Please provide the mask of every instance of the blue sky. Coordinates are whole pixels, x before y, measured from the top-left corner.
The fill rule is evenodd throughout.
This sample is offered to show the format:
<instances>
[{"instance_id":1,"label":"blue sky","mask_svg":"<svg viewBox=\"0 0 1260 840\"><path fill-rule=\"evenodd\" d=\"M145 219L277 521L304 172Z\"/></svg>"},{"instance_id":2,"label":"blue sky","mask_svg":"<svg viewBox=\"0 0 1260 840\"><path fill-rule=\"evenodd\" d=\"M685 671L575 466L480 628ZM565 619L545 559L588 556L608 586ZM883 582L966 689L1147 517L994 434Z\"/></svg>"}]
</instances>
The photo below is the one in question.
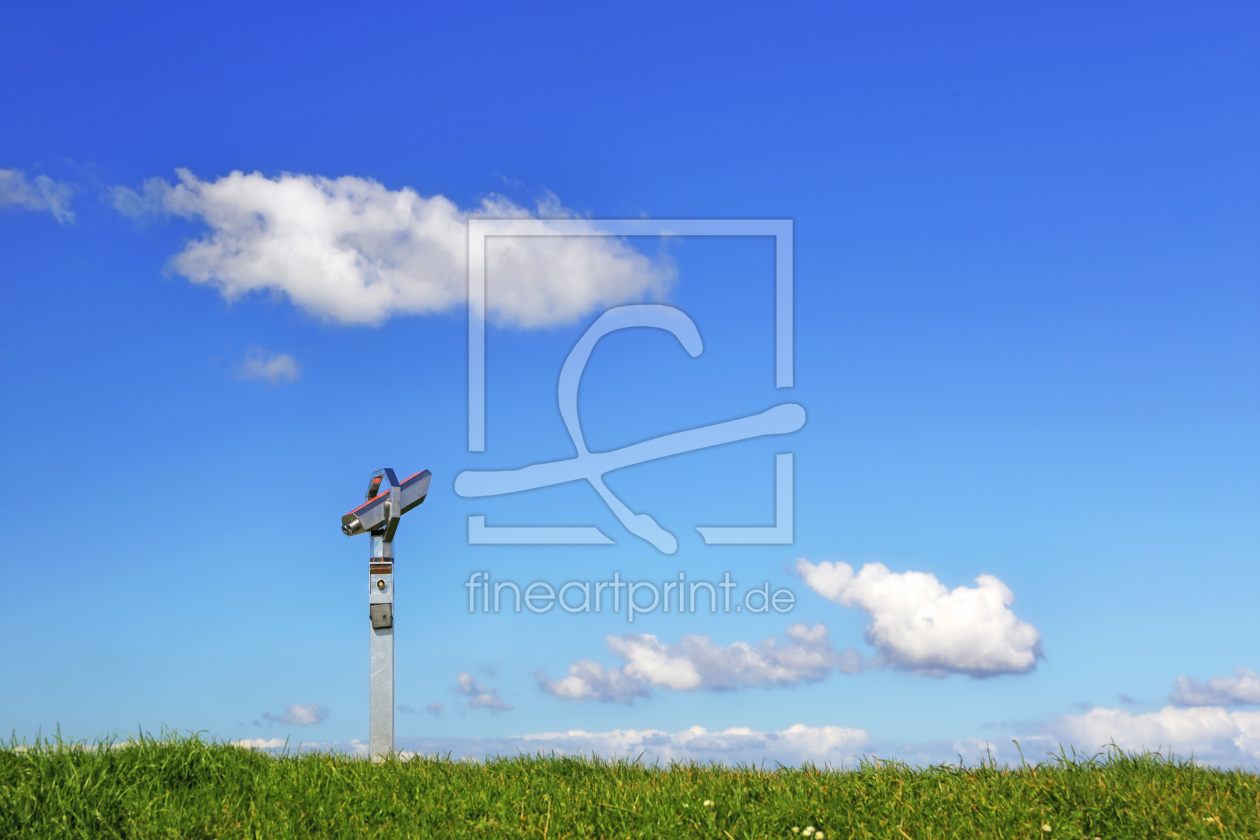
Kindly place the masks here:
<instances>
[{"instance_id":1,"label":"blue sky","mask_svg":"<svg viewBox=\"0 0 1260 840\"><path fill-rule=\"evenodd\" d=\"M1020 743L1170 747L1223 763L1260 764L1260 517L1260 295L1257 12L1244 4L1178 5L740 7L301 7L251 4L208 12L165 6L48 5L0 12L0 276L7 304L0 310L0 498L15 519L0 544L0 729L86 738L167 727L267 745L276 739L352 747L367 736L366 542L337 530L374 468L434 471L431 498L402 521L397 546L399 745L472 754L539 748L740 760L839 761L863 752L942 761L988 741L1004 756ZM578 338L611 305L648 302L674 305L695 322L705 347L694 359L661 330L625 330L600 341L582 378L580 417L590 448L600 451L797 402L809 418L800 432L706 449L609 473L609 488L679 538L671 556L630 534L582 482L479 500L454 493L460 471L512 468L574 456L555 401L560 366ZM469 453L463 227L470 215L590 219L792 219L795 387L774 388L774 245L768 238L562 239L489 262L486 452ZM761 614L469 614L466 581L478 570L498 581L722 580L794 592L792 612ZM794 453L794 543L708 547L694 526L772 524L775 453ZM469 545L471 515L494 525L595 525L615 546Z\"/></svg>"}]
</instances>

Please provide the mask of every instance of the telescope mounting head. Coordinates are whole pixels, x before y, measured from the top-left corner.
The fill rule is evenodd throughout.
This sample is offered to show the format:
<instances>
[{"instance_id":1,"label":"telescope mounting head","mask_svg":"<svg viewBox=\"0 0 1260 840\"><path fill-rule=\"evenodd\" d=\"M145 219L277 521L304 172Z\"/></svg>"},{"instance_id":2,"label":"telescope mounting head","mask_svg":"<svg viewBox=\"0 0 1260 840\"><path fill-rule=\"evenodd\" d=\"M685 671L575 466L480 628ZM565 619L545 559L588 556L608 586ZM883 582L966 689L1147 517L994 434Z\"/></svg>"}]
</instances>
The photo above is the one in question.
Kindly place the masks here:
<instances>
[{"instance_id":1,"label":"telescope mounting head","mask_svg":"<svg viewBox=\"0 0 1260 840\"><path fill-rule=\"evenodd\" d=\"M431 478L431 471L423 470L400 482L391 468L376 470L371 476L363 504L341 517L341 527L344 535L351 536L367 532L372 535L374 545L378 540L385 544L392 543L402 515L425 501Z\"/></svg>"}]
</instances>

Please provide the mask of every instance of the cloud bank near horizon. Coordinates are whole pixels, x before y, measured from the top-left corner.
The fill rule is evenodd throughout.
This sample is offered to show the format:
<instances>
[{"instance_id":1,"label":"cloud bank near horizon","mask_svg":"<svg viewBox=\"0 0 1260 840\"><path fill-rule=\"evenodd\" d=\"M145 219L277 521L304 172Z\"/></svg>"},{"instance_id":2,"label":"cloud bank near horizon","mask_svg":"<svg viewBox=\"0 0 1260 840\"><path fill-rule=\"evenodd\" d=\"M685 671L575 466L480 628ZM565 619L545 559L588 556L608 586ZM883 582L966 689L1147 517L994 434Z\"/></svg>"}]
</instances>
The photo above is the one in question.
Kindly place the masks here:
<instances>
[{"instance_id":1,"label":"cloud bank near horizon","mask_svg":"<svg viewBox=\"0 0 1260 840\"><path fill-rule=\"evenodd\" d=\"M838 605L860 607L870 618L865 638L881 654L876 664L938 677L957 672L977 677L1027 673L1033 669L1041 655L1041 638L1035 627L1018 619L1008 606L1015 600L1012 591L996 577L984 574L976 578L977 587L960 586L950 591L930 573L916 572L893 573L881 563L865 564L857 574L850 565L842 562L813 564L801 557L795 567L810 588Z\"/></svg>"},{"instance_id":2,"label":"cloud bank near horizon","mask_svg":"<svg viewBox=\"0 0 1260 840\"><path fill-rule=\"evenodd\" d=\"M698 725L676 732L653 729L619 729L601 732L576 730L475 738L397 738L403 757L418 754L451 755L456 758L481 759L496 755L539 754L577 755L635 759L641 757L649 762L690 761L752 764L770 760L794 766L806 762L837 767L853 765L855 756L869 751L872 742L864 730L837 726L811 727L799 723L780 731L763 731L740 727L711 732ZM311 743L288 747L291 751L330 750L366 756L367 744L357 740L345 742ZM234 740L237 746L279 752L286 744L278 738Z\"/></svg>"},{"instance_id":3,"label":"cloud bank near horizon","mask_svg":"<svg viewBox=\"0 0 1260 840\"><path fill-rule=\"evenodd\" d=\"M1066 716L1052 720L1046 727L1047 734L1041 738L1077 745L1086 749L1103 749L1112 743L1127 751L1171 751L1179 756L1209 763L1253 765L1260 761L1260 712L1229 711L1225 708L1207 706L1188 708L1169 706L1154 712L1134 714L1122 709L1096 708L1084 714Z\"/></svg>"},{"instance_id":4,"label":"cloud bank near horizon","mask_svg":"<svg viewBox=\"0 0 1260 840\"><path fill-rule=\"evenodd\" d=\"M230 302L257 291L288 298L294 305L328 322L376 326L396 315L445 313L466 303L466 222L472 217L582 220L550 195L532 212L499 195L486 198L473 210L463 210L441 194L426 198L410 188L391 190L372 179L294 174L273 177L237 171L215 180L202 180L186 169L179 169L175 185L157 177L146 182L141 192L120 186L111 188L112 206L126 216L175 215L203 223L209 229L172 258L170 267L193 282L213 286ZM673 265L666 259L651 260L618 238L607 236L550 236L542 237L491 237L487 242L487 314L494 323L528 329L568 324L600 308L664 295L676 277Z\"/></svg>"},{"instance_id":5,"label":"cloud bank near horizon","mask_svg":"<svg viewBox=\"0 0 1260 840\"><path fill-rule=\"evenodd\" d=\"M737 726L713 733L698 725L676 732L653 729L617 729L600 732L577 730L480 737L398 737L397 744L404 754L447 755L457 759L475 759L522 754L559 754L642 759L647 762L692 761L722 763L728 765L775 763L796 767L808 761L820 766L853 767L861 757L894 758L918 766L942 763L975 765L990 759L1009 766L1053 760L1065 748L1089 755L1106 750L1111 744L1130 752L1160 751L1212 766L1253 768L1260 765L1260 712L1237 712L1217 707L1169 708L1142 714L1100 707L1084 714L1063 716L1011 733L1019 747L1008 737L963 738L925 742L899 742L873 737L865 729L838 725L812 726L797 724L775 732ZM365 755L368 747L362 741L289 743L289 750L327 750ZM233 742L240 746L278 752L286 746L284 740L256 738Z\"/></svg>"}]
</instances>

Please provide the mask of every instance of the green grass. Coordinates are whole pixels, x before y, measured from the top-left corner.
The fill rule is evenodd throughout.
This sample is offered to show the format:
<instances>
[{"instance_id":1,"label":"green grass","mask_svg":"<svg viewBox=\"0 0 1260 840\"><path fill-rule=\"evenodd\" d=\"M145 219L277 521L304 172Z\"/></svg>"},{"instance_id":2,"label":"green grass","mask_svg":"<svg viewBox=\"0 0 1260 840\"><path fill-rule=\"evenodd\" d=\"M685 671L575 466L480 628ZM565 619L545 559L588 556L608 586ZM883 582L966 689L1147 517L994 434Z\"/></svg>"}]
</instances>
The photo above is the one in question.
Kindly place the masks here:
<instances>
[{"instance_id":1,"label":"green grass","mask_svg":"<svg viewBox=\"0 0 1260 840\"><path fill-rule=\"evenodd\" d=\"M919 770L880 761L841 771L810 768L727 768L703 765L658 766L560 757L517 757L475 762L420 758L376 765L326 752L274 757L231 746L175 737L123 746L44 745L0 748L0 838L15 837L382 837L681 838L800 838L811 825L829 840L844 838L1260 838L1260 781L1254 774L1205 768L1169 757L1111 752L1104 758L1078 759L1067 756L1026 768L938 766Z\"/></svg>"}]
</instances>

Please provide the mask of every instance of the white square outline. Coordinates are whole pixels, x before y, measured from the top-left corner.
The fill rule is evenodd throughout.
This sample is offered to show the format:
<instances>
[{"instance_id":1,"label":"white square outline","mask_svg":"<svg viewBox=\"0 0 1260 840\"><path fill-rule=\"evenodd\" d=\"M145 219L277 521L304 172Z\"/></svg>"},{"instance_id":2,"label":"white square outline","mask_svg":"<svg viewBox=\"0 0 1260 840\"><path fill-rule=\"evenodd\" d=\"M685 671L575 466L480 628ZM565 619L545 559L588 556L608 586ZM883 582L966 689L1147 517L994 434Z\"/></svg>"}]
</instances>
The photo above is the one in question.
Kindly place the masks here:
<instances>
[{"instance_id":1,"label":"white square outline","mask_svg":"<svg viewBox=\"0 0 1260 840\"><path fill-rule=\"evenodd\" d=\"M468 225L468 452L485 452L485 238L491 236L770 236L775 239L775 388L792 388L794 382L793 299L793 219L691 219L677 220L638 219L562 220L532 219L470 219ZM776 525L768 527L697 527L707 545L789 544L793 543L793 454L776 454ZM612 540L593 527L486 527L483 516L469 516L469 544L612 544Z\"/></svg>"},{"instance_id":2,"label":"white square outline","mask_svg":"<svg viewBox=\"0 0 1260 840\"><path fill-rule=\"evenodd\" d=\"M469 219L468 228L468 452L485 452L485 239L489 236L773 236L775 241L775 388L792 388L794 380L793 317L793 219L695 219L673 220L640 219L560 220L534 219Z\"/></svg>"}]
</instances>

